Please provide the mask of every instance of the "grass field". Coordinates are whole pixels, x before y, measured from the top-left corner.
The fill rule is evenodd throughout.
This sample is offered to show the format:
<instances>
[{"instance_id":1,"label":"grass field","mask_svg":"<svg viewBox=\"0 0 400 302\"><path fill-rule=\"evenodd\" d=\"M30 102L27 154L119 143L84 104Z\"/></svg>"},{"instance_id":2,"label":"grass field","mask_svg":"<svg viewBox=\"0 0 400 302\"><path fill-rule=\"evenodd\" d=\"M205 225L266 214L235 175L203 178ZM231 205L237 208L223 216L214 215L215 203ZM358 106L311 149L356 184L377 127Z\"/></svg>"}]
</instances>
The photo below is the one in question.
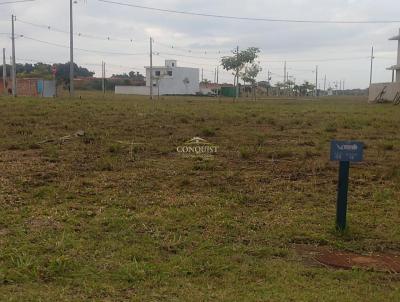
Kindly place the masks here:
<instances>
[{"instance_id":1,"label":"grass field","mask_svg":"<svg viewBox=\"0 0 400 302\"><path fill-rule=\"evenodd\" d=\"M82 99L70 100L62 98L56 100L0 98L0 301L400 301L400 275L369 270L337 270L319 265L296 251L306 246L323 246L331 249L366 254L373 252L400 254L400 107L389 105L368 105L364 99L354 98L307 100L220 101L209 98L165 98L154 103L144 98L86 95ZM334 227L338 163L329 162L329 144L333 138L362 140L366 143L365 162L351 166L348 231L338 235ZM220 148L213 161L183 158L177 154L175 147L196 136L206 139ZM86 135L59 143L57 139L84 130Z\"/></svg>"}]
</instances>

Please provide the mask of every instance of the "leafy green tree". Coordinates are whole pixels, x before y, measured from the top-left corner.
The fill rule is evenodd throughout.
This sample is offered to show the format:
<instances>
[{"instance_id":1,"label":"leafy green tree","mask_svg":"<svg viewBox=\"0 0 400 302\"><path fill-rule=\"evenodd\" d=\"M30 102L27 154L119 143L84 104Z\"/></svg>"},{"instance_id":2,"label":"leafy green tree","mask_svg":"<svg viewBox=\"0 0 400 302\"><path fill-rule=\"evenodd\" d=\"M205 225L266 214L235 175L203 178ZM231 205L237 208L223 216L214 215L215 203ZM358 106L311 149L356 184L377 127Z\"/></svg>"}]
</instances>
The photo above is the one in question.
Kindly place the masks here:
<instances>
[{"instance_id":1,"label":"leafy green tree","mask_svg":"<svg viewBox=\"0 0 400 302\"><path fill-rule=\"evenodd\" d=\"M68 62L63 64L61 63L52 65L56 68L56 78L59 83L62 82L68 84L69 84L70 63ZM95 74L94 73L83 67L81 67L74 63L74 73L75 77L91 77Z\"/></svg>"},{"instance_id":2,"label":"leafy green tree","mask_svg":"<svg viewBox=\"0 0 400 302\"><path fill-rule=\"evenodd\" d=\"M309 95L310 94L314 91L315 87L316 86L312 84L307 81L305 81L300 87L300 95L305 96Z\"/></svg>"},{"instance_id":3,"label":"leafy green tree","mask_svg":"<svg viewBox=\"0 0 400 302\"><path fill-rule=\"evenodd\" d=\"M234 51L232 56L226 56L221 58L221 64L224 69L228 71L233 71L233 75L235 76L237 90L236 97L237 99L239 94L238 91L239 77L241 72L246 65L247 64L252 64L258 56L260 49L256 47L251 47L240 52Z\"/></svg>"},{"instance_id":4,"label":"leafy green tree","mask_svg":"<svg viewBox=\"0 0 400 302\"><path fill-rule=\"evenodd\" d=\"M246 65L244 69L244 73L243 71L240 76L245 83L250 83L252 90L253 98L256 99L256 86L257 82L256 79L259 74L262 70L261 66L257 63L253 62L253 63Z\"/></svg>"}]
</instances>

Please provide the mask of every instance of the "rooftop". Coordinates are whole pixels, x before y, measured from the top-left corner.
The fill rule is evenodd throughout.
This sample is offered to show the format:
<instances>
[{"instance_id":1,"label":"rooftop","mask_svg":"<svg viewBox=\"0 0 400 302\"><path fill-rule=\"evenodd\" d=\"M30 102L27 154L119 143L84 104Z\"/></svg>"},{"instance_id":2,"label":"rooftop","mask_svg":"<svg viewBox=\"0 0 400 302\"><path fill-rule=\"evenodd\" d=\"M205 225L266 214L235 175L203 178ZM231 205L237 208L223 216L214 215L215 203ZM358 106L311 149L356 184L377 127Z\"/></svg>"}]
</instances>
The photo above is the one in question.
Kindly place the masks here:
<instances>
[{"instance_id":1,"label":"rooftop","mask_svg":"<svg viewBox=\"0 0 400 302\"><path fill-rule=\"evenodd\" d=\"M394 65L392 66L387 68L387 70L400 70L400 65Z\"/></svg>"},{"instance_id":2,"label":"rooftop","mask_svg":"<svg viewBox=\"0 0 400 302\"><path fill-rule=\"evenodd\" d=\"M400 40L400 34L398 35L393 37L388 40Z\"/></svg>"}]
</instances>

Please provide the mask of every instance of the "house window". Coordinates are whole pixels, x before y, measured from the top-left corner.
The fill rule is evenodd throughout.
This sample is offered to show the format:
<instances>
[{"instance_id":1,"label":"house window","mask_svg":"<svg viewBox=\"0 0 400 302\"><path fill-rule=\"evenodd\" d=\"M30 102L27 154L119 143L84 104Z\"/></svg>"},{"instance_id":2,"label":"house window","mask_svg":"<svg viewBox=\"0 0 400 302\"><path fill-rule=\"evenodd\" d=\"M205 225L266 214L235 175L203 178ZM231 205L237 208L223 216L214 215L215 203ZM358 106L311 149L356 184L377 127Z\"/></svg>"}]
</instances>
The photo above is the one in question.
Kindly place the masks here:
<instances>
[{"instance_id":1,"label":"house window","mask_svg":"<svg viewBox=\"0 0 400 302\"><path fill-rule=\"evenodd\" d=\"M173 72L172 71L168 71L168 76L172 76L173 74Z\"/></svg>"},{"instance_id":2,"label":"house window","mask_svg":"<svg viewBox=\"0 0 400 302\"><path fill-rule=\"evenodd\" d=\"M172 67L175 67L175 63L172 63Z\"/></svg>"},{"instance_id":3,"label":"house window","mask_svg":"<svg viewBox=\"0 0 400 302\"><path fill-rule=\"evenodd\" d=\"M155 75L158 76L162 75L161 74L161 72L159 71L155 71Z\"/></svg>"}]
</instances>

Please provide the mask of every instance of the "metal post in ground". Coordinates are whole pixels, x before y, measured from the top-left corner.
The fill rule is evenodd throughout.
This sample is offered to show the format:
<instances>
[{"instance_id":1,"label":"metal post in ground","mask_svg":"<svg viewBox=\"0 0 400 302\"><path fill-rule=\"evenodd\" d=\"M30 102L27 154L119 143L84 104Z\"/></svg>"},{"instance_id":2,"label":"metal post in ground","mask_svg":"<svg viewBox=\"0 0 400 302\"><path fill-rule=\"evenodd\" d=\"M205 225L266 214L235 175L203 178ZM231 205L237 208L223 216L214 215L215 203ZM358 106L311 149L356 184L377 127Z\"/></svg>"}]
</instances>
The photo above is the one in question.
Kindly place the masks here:
<instances>
[{"instance_id":1,"label":"metal post in ground","mask_svg":"<svg viewBox=\"0 0 400 302\"><path fill-rule=\"evenodd\" d=\"M350 162L346 161L340 162L339 171L338 193L337 200L336 222L336 226L338 230L343 231L346 229L347 205L348 197L348 192L349 172Z\"/></svg>"}]
</instances>

